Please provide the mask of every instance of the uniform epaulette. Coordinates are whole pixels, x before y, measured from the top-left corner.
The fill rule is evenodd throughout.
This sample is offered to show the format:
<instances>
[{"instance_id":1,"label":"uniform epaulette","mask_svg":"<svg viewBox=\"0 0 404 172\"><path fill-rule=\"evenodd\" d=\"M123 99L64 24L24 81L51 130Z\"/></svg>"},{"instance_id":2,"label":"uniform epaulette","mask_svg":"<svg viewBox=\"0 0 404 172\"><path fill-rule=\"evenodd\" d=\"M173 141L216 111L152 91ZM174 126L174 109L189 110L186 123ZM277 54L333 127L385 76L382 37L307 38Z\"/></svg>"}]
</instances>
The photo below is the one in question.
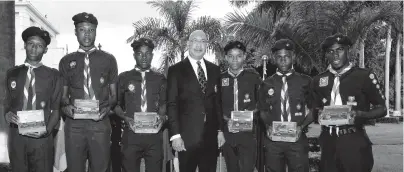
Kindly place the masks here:
<instances>
[{"instance_id":1,"label":"uniform epaulette","mask_svg":"<svg viewBox=\"0 0 404 172\"><path fill-rule=\"evenodd\" d=\"M259 73L253 68L245 68L244 70L247 72L253 73L259 75Z\"/></svg>"},{"instance_id":2,"label":"uniform epaulette","mask_svg":"<svg viewBox=\"0 0 404 172\"><path fill-rule=\"evenodd\" d=\"M228 70L224 70L226 71L221 72L221 74L224 74L228 72Z\"/></svg>"},{"instance_id":3,"label":"uniform epaulette","mask_svg":"<svg viewBox=\"0 0 404 172\"><path fill-rule=\"evenodd\" d=\"M100 51L105 53L113 57L114 57L112 54L104 50L100 50Z\"/></svg>"},{"instance_id":4,"label":"uniform epaulette","mask_svg":"<svg viewBox=\"0 0 404 172\"><path fill-rule=\"evenodd\" d=\"M156 75L160 76L165 77L165 75L159 71L159 70L155 68L151 68L150 71L151 71Z\"/></svg>"},{"instance_id":5,"label":"uniform epaulette","mask_svg":"<svg viewBox=\"0 0 404 172\"><path fill-rule=\"evenodd\" d=\"M24 66L24 64L22 64L20 65L14 66L7 70L7 73L20 68Z\"/></svg>"}]
</instances>

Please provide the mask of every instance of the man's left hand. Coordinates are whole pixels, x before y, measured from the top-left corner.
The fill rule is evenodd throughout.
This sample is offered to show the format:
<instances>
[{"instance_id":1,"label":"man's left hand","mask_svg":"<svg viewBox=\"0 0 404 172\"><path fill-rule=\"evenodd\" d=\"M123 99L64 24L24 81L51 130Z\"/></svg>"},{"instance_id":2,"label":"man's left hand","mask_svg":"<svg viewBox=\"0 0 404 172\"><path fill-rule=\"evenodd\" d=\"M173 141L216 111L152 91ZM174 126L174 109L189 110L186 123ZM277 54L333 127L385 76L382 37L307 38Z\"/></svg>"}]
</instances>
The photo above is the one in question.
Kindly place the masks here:
<instances>
[{"instance_id":1,"label":"man's left hand","mask_svg":"<svg viewBox=\"0 0 404 172\"><path fill-rule=\"evenodd\" d=\"M222 131L219 131L217 136L218 140L218 146L219 148L223 146L225 142L225 139Z\"/></svg>"},{"instance_id":2,"label":"man's left hand","mask_svg":"<svg viewBox=\"0 0 404 172\"><path fill-rule=\"evenodd\" d=\"M350 113L350 117L349 122L350 124L354 124L355 123L355 119L357 116L357 111L352 110Z\"/></svg>"},{"instance_id":3,"label":"man's left hand","mask_svg":"<svg viewBox=\"0 0 404 172\"><path fill-rule=\"evenodd\" d=\"M301 126L297 126L296 129L297 139L298 141L301 136L302 132L302 127Z\"/></svg>"},{"instance_id":4,"label":"man's left hand","mask_svg":"<svg viewBox=\"0 0 404 172\"><path fill-rule=\"evenodd\" d=\"M101 109L99 118L97 119L92 119L95 121L99 121L103 120L105 116L107 116L111 109L110 107L105 107Z\"/></svg>"},{"instance_id":5,"label":"man's left hand","mask_svg":"<svg viewBox=\"0 0 404 172\"><path fill-rule=\"evenodd\" d=\"M46 136L47 136L48 132L46 131L42 131L40 132L36 132L28 133L24 134L29 137L36 138L42 138Z\"/></svg>"}]
</instances>

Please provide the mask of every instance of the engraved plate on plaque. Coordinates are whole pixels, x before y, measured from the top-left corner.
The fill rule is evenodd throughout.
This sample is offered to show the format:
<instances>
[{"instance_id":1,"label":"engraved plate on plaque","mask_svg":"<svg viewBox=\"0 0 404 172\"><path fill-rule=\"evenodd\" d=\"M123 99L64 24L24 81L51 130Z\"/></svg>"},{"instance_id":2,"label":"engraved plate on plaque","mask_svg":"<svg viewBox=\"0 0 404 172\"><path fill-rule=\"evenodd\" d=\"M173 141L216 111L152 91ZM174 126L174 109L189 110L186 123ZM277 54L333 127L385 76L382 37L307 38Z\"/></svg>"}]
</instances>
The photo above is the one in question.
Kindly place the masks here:
<instances>
[{"instance_id":1,"label":"engraved plate on plaque","mask_svg":"<svg viewBox=\"0 0 404 172\"><path fill-rule=\"evenodd\" d=\"M339 126L344 125L348 125L352 124L353 121L351 115L350 116L351 106L347 105L335 105L333 106L324 106L323 110L319 117L319 123L322 125L328 126L331 125Z\"/></svg>"},{"instance_id":2,"label":"engraved plate on plaque","mask_svg":"<svg viewBox=\"0 0 404 172\"><path fill-rule=\"evenodd\" d=\"M273 121L272 127L272 131L271 135L272 141L289 142L296 142L298 138L296 130L297 126L296 122L289 122Z\"/></svg>"},{"instance_id":3,"label":"engraved plate on plaque","mask_svg":"<svg viewBox=\"0 0 404 172\"><path fill-rule=\"evenodd\" d=\"M42 110L32 110L30 111L19 111L18 110L17 115L19 118L19 122L18 126L19 134L24 135L28 134L26 133L42 132L46 132L46 125L44 119L44 111Z\"/></svg>"},{"instance_id":4,"label":"engraved plate on plaque","mask_svg":"<svg viewBox=\"0 0 404 172\"><path fill-rule=\"evenodd\" d=\"M98 119L100 115L99 108L99 100L91 100L77 99L74 101L74 105L77 109L74 112L74 119Z\"/></svg>"},{"instance_id":5,"label":"engraved plate on plaque","mask_svg":"<svg viewBox=\"0 0 404 172\"><path fill-rule=\"evenodd\" d=\"M158 133L161 127L161 120L159 116L156 112L135 112L134 115L134 120L135 124L134 129L135 127L135 133Z\"/></svg>"},{"instance_id":6,"label":"engraved plate on plaque","mask_svg":"<svg viewBox=\"0 0 404 172\"><path fill-rule=\"evenodd\" d=\"M253 127L253 111L232 111L231 114L231 121L229 126L229 131L252 131Z\"/></svg>"}]
</instances>

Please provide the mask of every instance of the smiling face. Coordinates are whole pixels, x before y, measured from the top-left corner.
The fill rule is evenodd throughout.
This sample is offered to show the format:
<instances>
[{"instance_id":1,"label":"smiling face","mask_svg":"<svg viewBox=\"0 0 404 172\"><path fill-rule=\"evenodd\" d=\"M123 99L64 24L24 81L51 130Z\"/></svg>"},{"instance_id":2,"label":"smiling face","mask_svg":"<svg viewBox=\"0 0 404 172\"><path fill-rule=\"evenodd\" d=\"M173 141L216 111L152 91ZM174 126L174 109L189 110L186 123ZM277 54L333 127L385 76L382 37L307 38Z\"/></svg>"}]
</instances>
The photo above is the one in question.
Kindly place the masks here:
<instances>
[{"instance_id":1,"label":"smiling face","mask_svg":"<svg viewBox=\"0 0 404 172\"><path fill-rule=\"evenodd\" d=\"M96 36L96 31L97 25L95 25L91 23L86 22L82 22L77 24L75 30L75 34L80 45L80 47L86 50L88 50L95 46L94 45L94 44Z\"/></svg>"},{"instance_id":2,"label":"smiling face","mask_svg":"<svg viewBox=\"0 0 404 172\"><path fill-rule=\"evenodd\" d=\"M190 57L196 60L198 60L202 59L206 52L207 46L208 41L206 35L203 31L199 30L192 32L189 38L188 43L188 48Z\"/></svg>"},{"instance_id":3,"label":"smiling face","mask_svg":"<svg viewBox=\"0 0 404 172\"><path fill-rule=\"evenodd\" d=\"M326 50L325 55L328 60L330 63L332 68L337 71L341 70L344 67L349 65L348 56L347 57L348 51L348 47L340 44L335 43L337 44L334 44L328 48Z\"/></svg>"},{"instance_id":4,"label":"smiling face","mask_svg":"<svg viewBox=\"0 0 404 172\"><path fill-rule=\"evenodd\" d=\"M274 54L275 62L278 68L282 73L286 73L291 70L292 66L294 62L295 56L294 52L290 50L281 49L281 50L276 51Z\"/></svg>"},{"instance_id":5,"label":"smiling face","mask_svg":"<svg viewBox=\"0 0 404 172\"><path fill-rule=\"evenodd\" d=\"M135 51L134 55L136 62L136 66L142 70L146 70L150 69L152 60L153 58L153 52L152 54L153 49L152 49L147 46L144 45L140 47Z\"/></svg>"},{"instance_id":6,"label":"smiling face","mask_svg":"<svg viewBox=\"0 0 404 172\"><path fill-rule=\"evenodd\" d=\"M24 47L26 51L26 58L28 61L35 62L40 62L42 59L43 53L44 55L47 51L47 45L43 39L38 36L32 36L27 39L28 40L24 43Z\"/></svg>"}]
</instances>

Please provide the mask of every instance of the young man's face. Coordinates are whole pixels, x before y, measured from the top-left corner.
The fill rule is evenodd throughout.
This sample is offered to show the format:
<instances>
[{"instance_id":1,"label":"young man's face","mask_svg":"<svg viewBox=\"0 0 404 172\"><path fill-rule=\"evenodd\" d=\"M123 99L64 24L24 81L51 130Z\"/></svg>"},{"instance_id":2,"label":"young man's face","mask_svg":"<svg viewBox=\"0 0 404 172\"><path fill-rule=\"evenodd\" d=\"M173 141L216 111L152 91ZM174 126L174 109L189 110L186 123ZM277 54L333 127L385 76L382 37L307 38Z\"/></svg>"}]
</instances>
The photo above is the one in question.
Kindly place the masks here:
<instances>
[{"instance_id":1,"label":"young man's face","mask_svg":"<svg viewBox=\"0 0 404 172\"><path fill-rule=\"evenodd\" d=\"M294 62L295 56L294 52L290 50L281 49L281 50L276 51L274 54L275 62L277 66L280 71L285 73L291 70L292 66Z\"/></svg>"},{"instance_id":2,"label":"young man's face","mask_svg":"<svg viewBox=\"0 0 404 172\"><path fill-rule=\"evenodd\" d=\"M345 66L349 63L347 55L348 53L348 47L344 46L340 44L333 44L332 46L327 49L326 50L325 55L331 65L331 66L334 70L338 70Z\"/></svg>"},{"instance_id":3,"label":"young man's face","mask_svg":"<svg viewBox=\"0 0 404 172\"><path fill-rule=\"evenodd\" d=\"M153 58L153 49L152 49L147 46L143 45L134 52L134 56L136 61L136 65L141 69L143 70L147 70L150 69L152 60Z\"/></svg>"},{"instance_id":4,"label":"young man's face","mask_svg":"<svg viewBox=\"0 0 404 172\"><path fill-rule=\"evenodd\" d=\"M81 22L83 23L78 23L75 27L75 34L80 45L80 46L85 47L93 47L94 45L95 40L96 36L96 30L97 26L91 23L85 22Z\"/></svg>"},{"instance_id":5,"label":"young man's face","mask_svg":"<svg viewBox=\"0 0 404 172\"><path fill-rule=\"evenodd\" d=\"M41 38L38 36L32 36L27 39L28 40L24 43L24 47L26 51L26 58L31 61L35 61L38 62L42 60L42 56L47 52L47 45L45 41Z\"/></svg>"},{"instance_id":6,"label":"young man's face","mask_svg":"<svg viewBox=\"0 0 404 172\"><path fill-rule=\"evenodd\" d=\"M229 64L229 68L234 71L240 70L243 66L246 56L244 52L241 50L237 48L232 48L234 49L229 50L225 56L227 61Z\"/></svg>"}]
</instances>

